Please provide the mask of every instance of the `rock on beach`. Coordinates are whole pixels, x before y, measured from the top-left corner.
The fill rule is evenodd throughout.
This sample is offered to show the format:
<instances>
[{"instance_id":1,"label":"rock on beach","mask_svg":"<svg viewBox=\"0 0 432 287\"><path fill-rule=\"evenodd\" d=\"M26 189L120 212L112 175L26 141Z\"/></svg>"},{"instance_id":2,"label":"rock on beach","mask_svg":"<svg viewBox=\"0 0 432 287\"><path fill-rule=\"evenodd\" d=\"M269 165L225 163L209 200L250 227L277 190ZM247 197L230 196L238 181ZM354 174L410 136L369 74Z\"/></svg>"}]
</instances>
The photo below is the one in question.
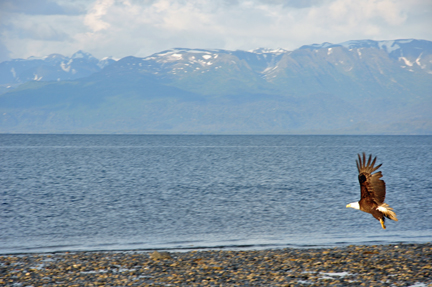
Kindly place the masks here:
<instances>
[{"instance_id":1,"label":"rock on beach","mask_svg":"<svg viewBox=\"0 0 432 287\"><path fill-rule=\"evenodd\" d=\"M352 246L333 248L307 249L294 249L290 248L266 250L207 250L183 252L140 251L104 252L77 252L7 255L0 256L0 286L413 286L420 287L432 286L432 243L412 244L365 246Z\"/></svg>"}]
</instances>

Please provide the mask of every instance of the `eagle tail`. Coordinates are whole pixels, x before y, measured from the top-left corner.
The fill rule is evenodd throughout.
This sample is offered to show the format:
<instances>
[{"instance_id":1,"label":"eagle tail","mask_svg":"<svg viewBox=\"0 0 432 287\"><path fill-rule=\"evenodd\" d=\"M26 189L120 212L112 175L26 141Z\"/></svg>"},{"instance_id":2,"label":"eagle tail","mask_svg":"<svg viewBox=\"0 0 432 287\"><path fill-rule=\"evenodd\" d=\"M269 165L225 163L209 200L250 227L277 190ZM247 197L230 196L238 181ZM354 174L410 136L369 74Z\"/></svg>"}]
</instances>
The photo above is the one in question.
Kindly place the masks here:
<instances>
[{"instance_id":1,"label":"eagle tail","mask_svg":"<svg viewBox=\"0 0 432 287\"><path fill-rule=\"evenodd\" d=\"M376 209L380 211L385 215L383 216L385 216L390 219L396 221L398 221L396 214L393 210L388 204L384 203L383 203Z\"/></svg>"}]
</instances>

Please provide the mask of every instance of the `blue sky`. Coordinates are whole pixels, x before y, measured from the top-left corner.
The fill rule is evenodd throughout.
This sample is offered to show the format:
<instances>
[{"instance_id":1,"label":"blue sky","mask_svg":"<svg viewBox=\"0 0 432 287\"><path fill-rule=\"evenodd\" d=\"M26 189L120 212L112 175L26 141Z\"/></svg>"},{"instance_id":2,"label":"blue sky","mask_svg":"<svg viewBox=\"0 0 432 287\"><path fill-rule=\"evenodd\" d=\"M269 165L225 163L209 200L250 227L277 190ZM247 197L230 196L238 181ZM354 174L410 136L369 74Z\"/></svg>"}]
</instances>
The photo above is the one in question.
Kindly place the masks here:
<instances>
[{"instance_id":1,"label":"blue sky","mask_svg":"<svg viewBox=\"0 0 432 287\"><path fill-rule=\"evenodd\" d=\"M282 0L95 0L0 0L0 61L16 58L26 58L30 56L42 57L54 53L59 53L68 56L81 49L92 54L99 59L108 56L120 58L130 55L142 57L174 47L191 48L242 50L249 50L261 47L268 48L281 48L292 50L306 44L329 42L334 43L360 39L387 40L412 38L432 40L432 0L426 0Z\"/></svg>"}]
</instances>

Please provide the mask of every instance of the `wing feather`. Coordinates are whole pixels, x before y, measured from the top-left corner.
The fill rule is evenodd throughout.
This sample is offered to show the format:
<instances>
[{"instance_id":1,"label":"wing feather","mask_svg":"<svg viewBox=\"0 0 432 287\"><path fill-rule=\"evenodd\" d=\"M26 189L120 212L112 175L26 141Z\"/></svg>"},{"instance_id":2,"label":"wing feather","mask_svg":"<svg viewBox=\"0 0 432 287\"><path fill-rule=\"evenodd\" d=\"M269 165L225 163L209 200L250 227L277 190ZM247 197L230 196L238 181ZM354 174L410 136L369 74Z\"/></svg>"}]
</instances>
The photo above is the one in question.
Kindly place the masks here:
<instances>
[{"instance_id":1,"label":"wing feather","mask_svg":"<svg viewBox=\"0 0 432 287\"><path fill-rule=\"evenodd\" d=\"M356 160L357 165L358 169L359 174L361 172L359 171L363 168L362 165L362 160L360 156L360 154L358 154L358 161Z\"/></svg>"},{"instance_id":2,"label":"wing feather","mask_svg":"<svg viewBox=\"0 0 432 287\"><path fill-rule=\"evenodd\" d=\"M375 167L374 166L376 162L376 156L372 161L372 155L369 156L367 163L366 162L366 156L364 152L362 157L358 153L359 162L357 162L357 166L359 173L359 181L361 188L361 199L369 198L379 205L384 203L386 192L385 182L381 179L382 175L381 171L374 173L382 164Z\"/></svg>"},{"instance_id":3,"label":"wing feather","mask_svg":"<svg viewBox=\"0 0 432 287\"><path fill-rule=\"evenodd\" d=\"M371 164L371 166L374 166L376 162L376 158L377 160L376 156Z\"/></svg>"},{"instance_id":4,"label":"wing feather","mask_svg":"<svg viewBox=\"0 0 432 287\"><path fill-rule=\"evenodd\" d=\"M380 168L382 165L383 164L380 164L374 168L373 169L371 172L373 172Z\"/></svg>"},{"instance_id":5,"label":"wing feather","mask_svg":"<svg viewBox=\"0 0 432 287\"><path fill-rule=\"evenodd\" d=\"M363 161L362 168L366 167L365 166L366 160L366 156L364 152L363 154Z\"/></svg>"},{"instance_id":6,"label":"wing feather","mask_svg":"<svg viewBox=\"0 0 432 287\"><path fill-rule=\"evenodd\" d=\"M386 193L385 182L379 178L383 177L382 176L382 175L381 171L372 174L371 179L371 184L374 196L374 198L377 204L382 205L380 204L384 203Z\"/></svg>"},{"instance_id":7,"label":"wing feather","mask_svg":"<svg viewBox=\"0 0 432 287\"><path fill-rule=\"evenodd\" d=\"M372 159L372 155L369 155L367 166L371 166L370 165Z\"/></svg>"}]
</instances>

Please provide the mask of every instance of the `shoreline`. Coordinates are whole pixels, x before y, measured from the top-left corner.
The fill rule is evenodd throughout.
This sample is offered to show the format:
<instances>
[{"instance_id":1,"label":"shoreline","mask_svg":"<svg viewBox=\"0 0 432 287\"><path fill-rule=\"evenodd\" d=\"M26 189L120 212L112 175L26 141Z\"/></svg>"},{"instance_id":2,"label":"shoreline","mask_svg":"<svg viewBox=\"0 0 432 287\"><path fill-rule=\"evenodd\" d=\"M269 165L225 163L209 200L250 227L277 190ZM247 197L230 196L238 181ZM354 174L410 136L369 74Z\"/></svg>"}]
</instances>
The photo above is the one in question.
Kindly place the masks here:
<instances>
[{"instance_id":1,"label":"shoreline","mask_svg":"<svg viewBox=\"0 0 432 287\"><path fill-rule=\"evenodd\" d=\"M39 286L75 285L80 286L230 286L402 286L432 286L432 243L418 244L356 245L327 248L295 248L248 250L198 250L176 252L148 251L88 251L0 255L0 286L13 286L17 284Z\"/></svg>"},{"instance_id":2,"label":"shoreline","mask_svg":"<svg viewBox=\"0 0 432 287\"><path fill-rule=\"evenodd\" d=\"M160 252L181 253L197 251L251 251L268 250L291 249L308 249L312 250L321 249L340 249L352 246L374 246L397 245L420 245L432 243L432 241L421 240L421 241L412 240L382 241L377 240L373 241L344 242L333 244L329 243L319 244L274 244L270 243L260 244L250 244L226 245L222 244L218 245L188 245L169 247L160 245L144 247L132 248L123 247L117 248L102 248L98 247L94 248L88 248L88 246L82 248L78 248L74 245L69 246L63 245L59 246L39 247L13 247L15 248L8 247L0 251L0 256L6 256L40 254L38 255L49 254L76 253L93 253L97 252L108 253L113 253L132 252L143 253L156 251Z\"/></svg>"}]
</instances>

